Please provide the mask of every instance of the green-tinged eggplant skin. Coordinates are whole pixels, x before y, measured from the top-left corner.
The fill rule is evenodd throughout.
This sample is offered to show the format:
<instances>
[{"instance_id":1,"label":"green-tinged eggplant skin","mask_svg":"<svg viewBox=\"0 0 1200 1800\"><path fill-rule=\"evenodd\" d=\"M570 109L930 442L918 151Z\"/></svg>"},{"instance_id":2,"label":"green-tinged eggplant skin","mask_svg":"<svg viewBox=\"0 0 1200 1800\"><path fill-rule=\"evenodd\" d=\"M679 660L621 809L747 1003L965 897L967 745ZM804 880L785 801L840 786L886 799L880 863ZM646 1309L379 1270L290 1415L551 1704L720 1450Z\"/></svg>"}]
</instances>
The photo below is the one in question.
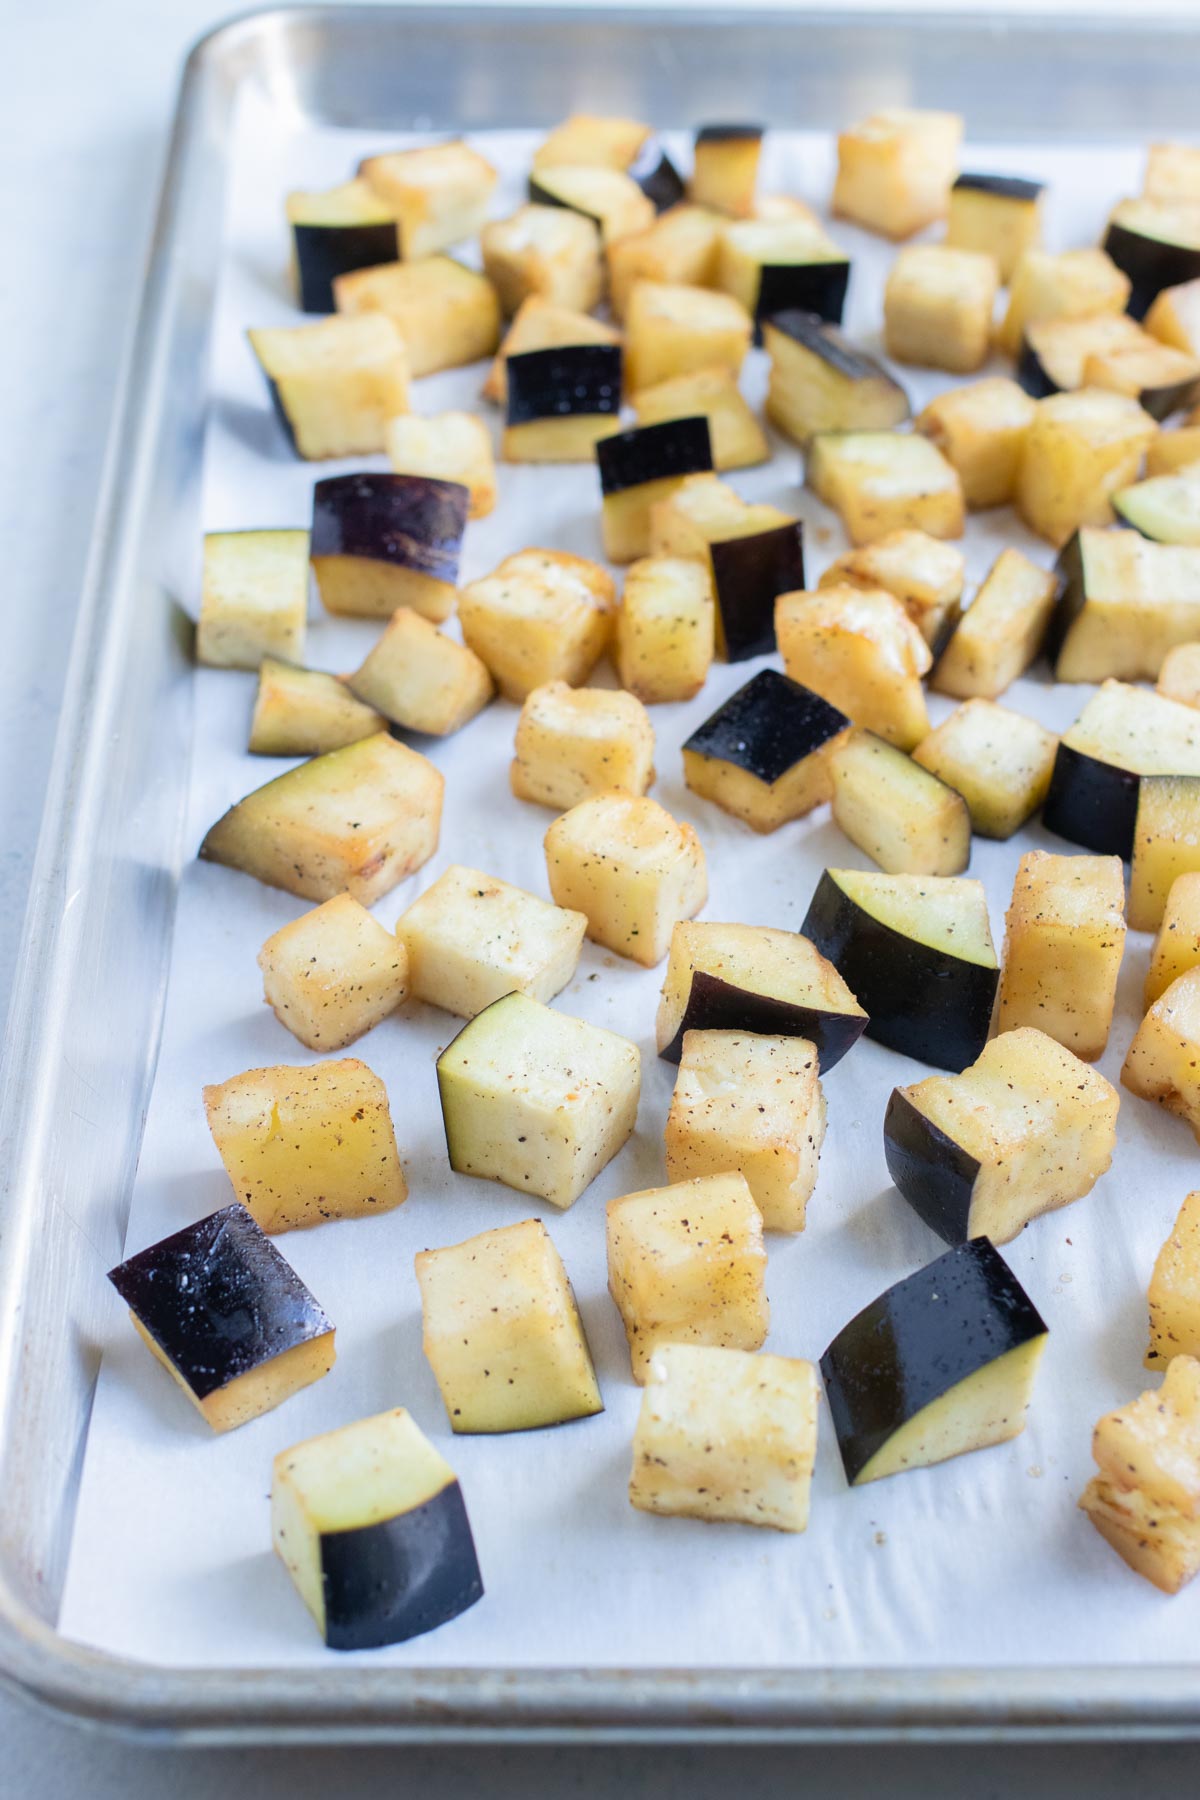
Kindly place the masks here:
<instances>
[{"instance_id":1,"label":"green-tinged eggplant skin","mask_svg":"<svg viewBox=\"0 0 1200 1800\"><path fill-rule=\"evenodd\" d=\"M619 415L622 386L622 353L619 345L592 344L571 346L559 346L512 355L507 358L507 425L515 426L539 420L571 416Z\"/></svg>"},{"instance_id":2,"label":"green-tinged eggplant skin","mask_svg":"<svg viewBox=\"0 0 1200 1800\"><path fill-rule=\"evenodd\" d=\"M693 416L627 429L601 439L595 447L602 493L605 497L657 480L711 472L713 468L711 443L708 420L703 416Z\"/></svg>"},{"instance_id":3,"label":"green-tinged eggplant skin","mask_svg":"<svg viewBox=\"0 0 1200 1800\"><path fill-rule=\"evenodd\" d=\"M799 931L833 964L870 1016L865 1035L900 1053L957 1073L975 1060L987 1040L999 977L998 968L984 966L922 943L898 931L855 902L827 870L823 872Z\"/></svg>"},{"instance_id":4,"label":"green-tinged eggplant skin","mask_svg":"<svg viewBox=\"0 0 1200 1800\"><path fill-rule=\"evenodd\" d=\"M981 1164L915 1107L899 1088L891 1093L884 1119L884 1149L888 1170L897 1189L920 1219L948 1244L962 1244L966 1239L974 1188Z\"/></svg>"},{"instance_id":5,"label":"green-tinged eggplant skin","mask_svg":"<svg viewBox=\"0 0 1200 1800\"><path fill-rule=\"evenodd\" d=\"M775 783L799 762L819 750L848 727L850 720L823 698L776 670L765 669L756 674L695 730L684 746L685 750L733 764L767 784Z\"/></svg>"},{"instance_id":6,"label":"green-tinged eggplant skin","mask_svg":"<svg viewBox=\"0 0 1200 1800\"><path fill-rule=\"evenodd\" d=\"M294 223L292 227L301 309L307 313L326 314L336 311L333 284L337 277L365 268L394 262L400 259L399 228L395 221L334 225L312 225Z\"/></svg>"},{"instance_id":7,"label":"green-tinged eggplant skin","mask_svg":"<svg viewBox=\"0 0 1200 1800\"><path fill-rule=\"evenodd\" d=\"M656 135L651 133L626 171L660 213L683 201L686 195L686 184Z\"/></svg>"},{"instance_id":8,"label":"green-tinged eggplant skin","mask_svg":"<svg viewBox=\"0 0 1200 1800\"><path fill-rule=\"evenodd\" d=\"M749 991L699 968L692 975L687 1004L673 1040L659 1053L665 1061L678 1065L682 1055L684 1035L690 1030L722 1030L803 1037L816 1045L820 1074L828 1073L856 1043L867 1023L867 1015L832 1012Z\"/></svg>"},{"instance_id":9,"label":"green-tinged eggplant skin","mask_svg":"<svg viewBox=\"0 0 1200 1800\"><path fill-rule=\"evenodd\" d=\"M1077 530L1060 552L1053 569L1058 589L1056 602L1048 623L1041 652L1054 667L1071 626L1082 611L1087 599L1081 535Z\"/></svg>"},{"instance_id":10,"label":"green-tinged eggplant skin","mask_svg":"<svg viewBox=\"0 0 1200 1800\"><path fill-rule=\"evenodd\" d=\"M803 591L805 583L802 522L797 520L760 533L715 541L709 545L716 602L720 615L727 661L733 663L776 651L775 603L780 594Z\"/></svg>"},{"instance_id":11,"label":"green-tinged eggplant skin","mask_svg":"<svg viewBox=\"0 0 1200 1800\"><path fill-rule=\"evenodd\" d=\"M851 269L849 258L805 263L764 264L761 268L758 292L754 309L755 342L762 343L762 322L783 312L800 311L837 326L842 322Z\"/></svg>"},{"instance_id":12,"label":"green-tinged eggplant skin","mask_svg":"<svg viewBox=\"0 0 1200 1800\"><path fill-rule=\"evenodd\" d=\"M1048 831L1097 854L1116 854L1128 861L1132 857L1140 781L1140 776L1059 742L1041 821Z\"/></svg>"},{"instance_id":13,"label":"green-tinged eggplant skin","mask_svg":"<svg viewBox=\"0 0 1200 1800\"><path fill-rule=\"evenodd\" d=\"M973 172L961 172L952 184L952 188L982 192L1001 198L1034 202L1044 190L1045 183L1030 178Z\"/></svg>"},{"instance_id":14,"label":"green-tinged eggplant skin","mask_svg":"<svg viewBox=\"0 0 1200 1800\"><path fill-rule=\"evenodd\" d=\"M346 1651L375 1648L404 1641L433 1630L473 1606L484 1593L469 1521L458 1481L451 1481L422 1505L378 1523L320 1535L321 1569L326 1611L325 1641L329 1648Z\"/></svg>"},{"instance_id":15,"label":"green-tinged eggplant skin","mask_svg":"<svg viewBox=\"0 0 1200 1800\"><path fill-rule=\"evenodd\" d=\"M310 554L313 559L330 556L356 557L389 563L447 583L457 582L458 562L471 498L465 485L426 476L360 473L327 478L314 485Z\"/></svg>"},{"instance_id":16,"label":"green-tinged eggplant skin","mask_svg":"<svg viewBox=\"0 0 1200 1800\"><path fill-rule=\"evenodd\" d=\"M1135 320L1142 320L1162 289L1179 286L1200 277L1200 248L1174 243L1145 234L1114 220L1109 226L1102 246L1113 262L1130 278L1131 290L1126 309Z\"/></svg>"},{"instance_id":17,"label":"green-tinged eggplant skin","mask_svg":"<svg viewBox=\"0 0 1200 1800\"><path fill-rule=\"evenodd\" d=\"M1005 1355L1046 1337L1046 1326L1023 1288L989 1240L979 1237L955 1247L880 1295L841 1330L819 1362L847 1480L853 1485L867 1474L873 1459L908 1421Z\"/></svg>"}]
</instances>

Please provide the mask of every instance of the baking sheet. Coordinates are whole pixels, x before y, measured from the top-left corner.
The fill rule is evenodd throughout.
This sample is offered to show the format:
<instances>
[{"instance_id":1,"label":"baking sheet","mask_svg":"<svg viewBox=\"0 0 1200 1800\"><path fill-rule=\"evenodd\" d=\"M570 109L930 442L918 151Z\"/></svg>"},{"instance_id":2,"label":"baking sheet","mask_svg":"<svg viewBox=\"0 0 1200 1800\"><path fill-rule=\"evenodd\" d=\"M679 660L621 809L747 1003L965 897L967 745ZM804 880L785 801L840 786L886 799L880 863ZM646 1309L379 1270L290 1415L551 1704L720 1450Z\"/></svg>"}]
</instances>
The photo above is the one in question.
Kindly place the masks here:
<instances>
[{"instance_id":1,"label":"baking sheet","mask_svg":"<svg viewBox=\"0 0 1200 1800\"><path fill-rule=\"evenodd\" d=\"M351 1048L386 1080L412 1197L398 1213L289 1235L280 1245L337 1323L339 1360L329 1378L227 1438L214 1437L136 1340L115 1298L92 1421L60 1626L70 1638L161 1665L643 1666L882 1666L1185 1661L1194 1654L1195 1596L1170 1603L1126 1571L1076 1513L1095 1417L1144 1385L1145 1284L1154 1255L1197 1171L1196 1145L1185 1125L1124 1095L1114 1168L1084 1201L1037 1223L1004 1253L1052 1326L1029 1427L1014 1443L856 1492L847 1489L824 1409L809 1531L801 1537L636 1514L624 1493L640 1393L631 1381L621 1324L605 1290L603 1206L607 1197L663 1181L662 1128L675 1072L654 1056L653 1019L661 971L642 971L589 945L559 1007L628 1034L643 1048L643 1094L637 1134L568 1214L447 1170L433 1061L458 1024L433 1008L408 1008ZM267 1499L272 1455L301 1438L396 1404L406 1404L460 1474L488 1591L484 1603L425 1639L347 1658L325 1651L270 1545ZM558 1430L497 1439L453 1437L423 1353L413 1253L535 1214L544 1217L576 1287L606 1402L605 1414ZM231 1194L203 1118L200 1085L267 1062L315 1062L263 1005L255 956L264 938L307 905L218 866L194 864L184 874L163 1046L127 1236L130 1253L227 1202ZM238 113L205 442L204 527L307 525L314 479L384 459L315 466L298 463L283 443L243 334L248 325L296 322L286 282L285 190L340 180L379 135L282 128L279 115L248 96ZM888 1091L927 1069L865 1041L825 1079L830 1125L804 1235L769 1238L770 1351L816 1358L839 1327L874 1295L942 1249L888 1184L880 1128ZM659 801L697 828L709 858L710 900L703 917L798 927L824 864L865 865L821 811L764 840L684 789L678 748L691 729L761 665L715 665L705 691L687 706L655 707ZM499 700L457 738L426 748L448 777L442 841L434 860L374 909L388 925L450 862L459 860L545 894L541 839L552 814L511 800L506 780L517 708ZM461 575L469 580L528 542L599 556L598 488L593 468L521 469L499 464L500 506L468 530ZM1111 198L1136 188L1137 152L972 146L969 165L1050 177L1050 244L1094 242ZM254 677L200 670L189 843L234 800L287 765L243 754ZM798 453L780 441L771 465L732 476L742 494L792 508L805 517L810 581L844 544L837 522L800 487ZM824 201L833 171L828 141L795 133L768 139L762 187ZM834 232L855 257L847 327L874 343L889 248L838 223ZM1036 827L1006 845L975 840L971 871L985 880L997 944L1016 862L1025 847L1063 847ZM1130 933L1105 1073L1114 1080L1137 1020L1149 938ZM308 656L314 667L356 667L378 627L323 618L314 601ZM971 519L964 545L973 582L1005 542L1050 556L1006 511ZM471 140L503 169L495 215L520 202L533 137L487 133ZM1005 700L1061 730L1091 691L1025 680ZM415 384L417 410L476 404L480 366ZM181 538L168 581L194 611L199 546ZM760 401L765 359L752 352L743 385ZM948 382L907 373L916 404ZM951 704L931 695L935 723Z\"/></svg>"}]
</instances>

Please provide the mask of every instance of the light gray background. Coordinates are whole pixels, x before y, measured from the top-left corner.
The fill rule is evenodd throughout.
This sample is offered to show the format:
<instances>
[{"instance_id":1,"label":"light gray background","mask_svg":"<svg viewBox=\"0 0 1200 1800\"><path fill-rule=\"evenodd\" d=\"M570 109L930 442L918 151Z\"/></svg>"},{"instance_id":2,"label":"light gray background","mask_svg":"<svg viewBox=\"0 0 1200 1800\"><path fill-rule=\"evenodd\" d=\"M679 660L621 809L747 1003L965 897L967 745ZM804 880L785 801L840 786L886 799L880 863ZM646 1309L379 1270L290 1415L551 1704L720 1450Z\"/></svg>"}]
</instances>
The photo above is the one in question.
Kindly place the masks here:
<instances>
[{"instance_id":1,"label":"light gray background","mask_svg":"<svg viewBox=\"0 0 1200 1800\"><path fill-rule=\"evenodd\" d=\"M60 698L66 651L85 560L106 432L125 338L134 307L179 63L189 43L227 11L216 0L29 0L5 33L7 90L0 114L0 222L0 335L4 364L0 470L0 532L4 629L0 652L0 1014L9 991ZM528 1800L528 1795L710 1800L748 1783L764 1797L802 1790L814 1800L834 1794L947 1795L959 1800L1088 1796L1096 1800L1195 1788L1200 1752L1182 1747L964 1748L810 1749L414 1749L181 1753L84 1734L0 1692L0 1797L129 1799L169 1792L175 1800L306 1799L334 1788L354 1797L422 1791L437 1800ZM1119 11L1132 0L1059 0L1058 11ZM1192 12L1195 0L1157 0L1153 11ZM1010 9L1042 10L1035 0L1010 0Z\"/></svg>"}]
</instances>

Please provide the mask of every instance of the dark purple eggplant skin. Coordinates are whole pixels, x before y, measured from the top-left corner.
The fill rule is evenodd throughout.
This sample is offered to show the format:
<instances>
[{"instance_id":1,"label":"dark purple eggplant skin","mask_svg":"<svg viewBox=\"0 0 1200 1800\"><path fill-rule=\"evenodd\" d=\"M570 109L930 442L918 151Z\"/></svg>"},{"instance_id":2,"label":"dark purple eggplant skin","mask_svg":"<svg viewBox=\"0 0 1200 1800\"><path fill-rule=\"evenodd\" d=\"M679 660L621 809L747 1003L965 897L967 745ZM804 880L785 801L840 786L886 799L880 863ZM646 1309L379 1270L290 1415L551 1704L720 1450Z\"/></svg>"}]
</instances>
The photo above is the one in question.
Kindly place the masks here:
<instances>
[{"instance_id":1,"label":"dark purple eggplant skin","mask_svg":"<svg viewBox=\"0 0 1200 1800\"><path fill-rule=\"evenodd\" d=\"M1160 423L1176 412L1191 408L1200 403L1200 376L1160 386L1143 388L1136 397L1144 411Z\"/></svg>"},{"instance_id":2,"label":"dark purple eggplant skin","mask_svg":"<svg viewBox=\"0 0 1200 1800\"><path fill-rule=\"evenodd\" d=\"M332 1332L333 1325L300 1278L241 1203L234 1203L147 1248L110 1271L108 1279L197 1399L204 1400L238 1378L299 1345Z\"/></svg>"},{"instance_id":3,"label":"dark purple eggplant skin","mask_svg":"<svg viewBox=\"0 0 1200 1800\"><path fill-rule=\"evenodd\" d=\"M603 235L603 218L565 199L544 185L535 173L531 173L528 178L527 188L529 201L537 204L575 211L592 220ZM553 180L553 169L542 172L547 179Z\"/></svg>"},{"instance_id":4,"label":"dark purple eggplant skin","mask_svg":"<svg viewBox=\"0 0 1200 1800\"><path fill-rule=\"evenodd\" d=\"M885 1161L894 1184L908 1205L945 1243L956 1245L968 1242L971 1207L980 1164L920 1111L899 1087L891 1094L884 1118Z\"/></svg>"},{"instance_id":5,"label":"dark purple eggplant skin","mask_svg":"<svg viewBox=\"0 0 1200 1800\"><path fill-rule=\"evenodd\" d=\"M679 203L685 198L686 184L655 134L651 134L639 150L627 172L660 213Z\"/></svg>"},{"instance_id":6,"label":"dark purple eggplant skin","mask_svg":"<svg viewBox=\"0 0 1200 1800\"><path fill-rule=\"evenodd\" d=\"M762 343L762 322L784 312L802 311L817 317L828 324L841 325L851 269L850 260L842 260L805 263L762 264L754 312L756 342Z\"/></svg>"},{"instance_id":7,"label":"dark purple eggplant skin","mask_svg":"<svg viewBox=\"0 0 1200 1800\"><path fill-rule=\"evenodd\" d=\"M714 123L699 127L695 134L695 144L702 144L759 141L763 138L765 129L762 125L743 123Z\"/></svg>"},{"instance_id":8,"label":"dark purple eggplant skin","mask_svg":"<svg viewBox=\"0 0 1200 1800\"><path fill-rule=\"evenodd\" d=\"M866 1035L896 1051L939 1068L959 1072L976 1059L987 1041L1000 972L922 944L884 923L851 898L826 869L821 876L800 930L836 968L869 1015Z\"/></svg>"},{"instance_id":9,"label":"dark purple eggplant skin","mask_svg":"<svg viewBox=\"0 0 1200 1800\"><path fill-rule=\"evenodd\" d=\"M761 533L714 542L709 546L716 603L720 613L726 659L731 663L775 652L775 602L779 595L805 589L803 525L797 520Z\"/></svg>"},{"instance_id":10,"label":"dark purple eggplant skin","mask_svg":"<svg viewBox=\"0 0 1200 1800\"><path fill-rule=\"evenodd\" d=\"M1014 373L1018 385L1034 399L1046 398L1061 391L1040 360L1036 351L1028 339L1023 337Z\"/></svg>"},{"instance_id":11,"label":"dark purple eggplant skin","mask_svg":"<svg viewBox=\"0 0 1200 1800\"><path fill-rule=\"evenodd\" d=\"M713 465L709 425L706 416L695 416L627 429L600 440L595 446L602 493L606 497L656 480L712 471Z\"/></svg>"},{"instance_id":12,"label":"dark purple eggplant skin","mask_svg":"<svg viewBox=\"0 0 1200 1800\"><path fill-rule=\"evenodd\" d=\"M730 1030L749 1033L803 1037L816 1045L820 1073L827 1073L855 1044L869 1022L863 1014L831 1012L817 1006L806 1006L742 988L704 970L694 970L687 1004L674 1039L659 1053L664 1060L677 1065L681 1059L684 1034L690 1030Z\"/></svg>"},{"instance_id":13,"label":"dark purple eggplant skin","mask_svg":"<svg viewBox=\"0 0 1200 1800\"><path fill-rule=\"evenodd\" d=\"M798 764L819 751L849 726L849 719L820 696L776 670L763 669L740 688L689 737L683 749L734 765L770 786Z\"/></svg>"},{"instance_id":14,"label":"dark purple eggplant skin","mask_svg":"<svg viewBox=\"0 0 1200 1800\"><path fill-rule=\"evenodd\" d=\"M314 485L310 554L313 559L328 556L360 557L406 568L445 582L456 583L459 557L469 509L469 491L463 484L417 475L360 473L322 479Z\"/></svg>"},{"instance_id":15,"label":"dark purple eggplant skin","mask_svg":"<svg viewBox=\"0 0 1200 1800\"><path fill-rule=\"evenodd\" d=\"M1070 627L1083 609L1087 596L1081 537L1077 531L1059 553L1053 572L1058 585L1057 599L1048 624L1041 652L1055 666Z\"/></svg>"},{"instance_id":16,"label":"dark purple eggplant skin","mask_svg":"<svg viewBox=\"0 0 1200 1800\"><path fill-rule=\"evenodd\" d=\"M770 324L819 358L838 374L848 380L883 379L899 390L901 386L884 363L853 345L843 334L837 326L811 310L792 307L774 312L769 319Z\"/></svg>"},{"instance_id":17,"label":"dark purple eggplant skin","mask_svg":"<svg viewBox=\"0 0 1200 1800\"><path fill-rule=\"evenodd\" d=\"M1132 859L1140 781L1140 776L1059 742L1041 822L1051 832L1096 854L1115 854L1128 861Z\"/></svg>"},{"instance_id":18,"label":"dark purple eggplant skin","mask_svg":"<svg viewBox=\"0 0 1200 1800\"><path fill-rule=\"evenodd\" d=\"M930 1264L888 1289L842 1328L821 1358L820 1365L847 1481L854 1483L873 1457L904 1424L945 1393L1011 1351L1047 1333L1047 1328L1033 1303L989 1239L976 1237L947 1251Z\"/></svg>"},{"instance_id":19,"label":"dark purple eggplant skin","mask_svg":"<svg viewBox=\"0 0 1200 1800\"><path fill-rule=\"evenodd\" d=\"M622 353L620 345L596 344L553 347L509 356L506 360L507 382L507 425L514 426L539 420L574 416L619 415L622 389Z\"/></svg>"},{"instance_id":20,"label":"dark purple eggplant skin","mask_svg":"<svg viewBox=\"0 0 1200 1800\"><path fill-rule=\"evenodd\" d=\"M292 228L301 309L308 313L327 314L336 310L333 286L336 277L365 268L393 262L400 259L399 226L394 220L374 223L327 226L294 224Z\"/></svg>"},{"instance_id":21,"label":"dark purple eggplant skin","mask_svg":"<svg viewBox=\"0 0 1200 1800\"><path fill-rule=\"evenodd\" d=\"M387 1520L321 1535L320 1546L323 1590L326 1613L325 1642L329 1648L344 1651L370 1649L404 1641L436 1629L480 1601L484 1591L468 1515L458 1481L451 1481L420 1505Z\"/></svg>"},{"instance_id":22,"label":"dark purple eggplant skin","mask_svg":"<svg viewBox=\"0 0 1200 1800\"><path fill-rule=\"evenodd\" d=\"M1046 187L1043 182L1021 177L979 173L964 172L957 177L952 188L981 192L1000 198L1031 202L1036 200Z\"/></svg>"},{"instance_id":23,"label":"dark purple eggplant skin","mask_svg":"<svg viewBox=\"0 0 1200 1800\"><path fill-rule=\"evenodd\" d=\"M1110 223L1102 246L1114 263L1128 275L1132 285L1126 310L1135 320L1143 318L1161 290L1200 278L1200 250L1152 238L1118 223Z\"/></svg>"}]
</instances>

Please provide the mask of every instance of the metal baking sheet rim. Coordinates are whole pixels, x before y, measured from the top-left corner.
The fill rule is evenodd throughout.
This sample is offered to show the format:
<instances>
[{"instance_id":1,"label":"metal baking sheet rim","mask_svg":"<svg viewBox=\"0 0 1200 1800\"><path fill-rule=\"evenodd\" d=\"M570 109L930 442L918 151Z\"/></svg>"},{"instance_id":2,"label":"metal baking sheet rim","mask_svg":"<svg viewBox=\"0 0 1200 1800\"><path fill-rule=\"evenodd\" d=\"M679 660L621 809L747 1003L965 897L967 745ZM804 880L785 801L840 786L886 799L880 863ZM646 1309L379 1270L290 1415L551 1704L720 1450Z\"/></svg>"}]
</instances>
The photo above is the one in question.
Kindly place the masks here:
<instances>
[{"instance_id":1,"label":"metal baking sheet rim","mask_svg":"<svg viewBox=\"0 0 1200 1800\"><path fill-rule=\"evenodd\" d=\"M570 1669L466 1670L168 1670L104 1655L63 1638L33 1609L0 1560L0 1678L30 1699L85 1724L181 1742L435 1740L863 1740L1175 1738L1200 1736L1200 1667L757 1670ZM21 1289L30 1264L37 1182L52 1098L45 1085L70 961L71 873L89 851L88 788L102 766L120 621L131 609L116 604L130 575L131 537L146 503L135 473L152 437L152 414L168 333L179 328L170 290L185 187L204 150L205 107L221 87L227 104L247 73L286 73L288 49L316 30L335 51L338 31L411 21L430 33L465 33L475 20L494 26L498 10L326 7L268 9L234 18L198 42L184 71L136 328L129 349L76 629L0 1076L0 1434L11 1425L13 1380L22 1325ZM1054 21L938 17L920 24L975 39L1042 31ZM602 15L607 30L695 32L697 15L669 11ZM897 22L866 16L791 19L796 31L867 34ZM539 9L511 15L584 32L601 20L584 9ZM161 996L143 1065L144 1098L153 1074ZM1142 19L1138 26L1179 52L1181 33ZM778 30L789 22L777 14L763 16ZM742 14L735 29L745 34L753 22Z\"/></svg>"}]
</instances>

